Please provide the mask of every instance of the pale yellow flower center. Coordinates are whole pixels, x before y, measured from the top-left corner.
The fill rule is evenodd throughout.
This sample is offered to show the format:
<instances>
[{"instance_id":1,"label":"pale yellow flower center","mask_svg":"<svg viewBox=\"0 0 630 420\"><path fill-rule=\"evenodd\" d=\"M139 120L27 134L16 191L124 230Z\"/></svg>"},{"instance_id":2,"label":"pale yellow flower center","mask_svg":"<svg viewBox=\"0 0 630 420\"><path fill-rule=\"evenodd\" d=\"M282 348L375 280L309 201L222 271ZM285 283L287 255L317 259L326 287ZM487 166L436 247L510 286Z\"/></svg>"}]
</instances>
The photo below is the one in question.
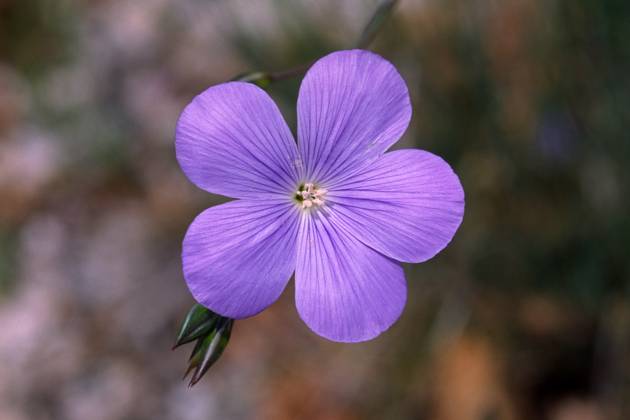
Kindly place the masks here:
<instances>
[{"instance_id":1,"label":"pale yellow flower center","mask_svg":"<svg viewBox=\"0 0 630 420\"><path fill-rule=\"evenodd\" d=\"M296 201L300 204L302 209L308 209L324 205L324 200L327 190L319 187L313 183L304 183L299 186L295 196Z\"/></svg>"}]
</instances>

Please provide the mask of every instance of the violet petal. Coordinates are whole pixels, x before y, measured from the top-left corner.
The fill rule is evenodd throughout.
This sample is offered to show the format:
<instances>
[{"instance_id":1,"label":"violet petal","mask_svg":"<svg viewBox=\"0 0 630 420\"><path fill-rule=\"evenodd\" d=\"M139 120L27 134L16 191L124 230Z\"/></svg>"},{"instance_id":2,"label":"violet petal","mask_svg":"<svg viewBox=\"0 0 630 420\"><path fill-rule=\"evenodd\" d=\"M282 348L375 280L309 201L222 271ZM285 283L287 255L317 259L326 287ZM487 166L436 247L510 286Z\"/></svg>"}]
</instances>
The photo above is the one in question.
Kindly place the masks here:
<instances>
[{"instance_id":1,"label":"violet petal","mask_svg":"<svg viewBox=\"0 0 630 420\"><path fill-rule=\"evenodd\" d=\"M291 133L273 100L262 89L249 83L239 82L228 82L211 87L199 95L185 108L178 122L176 132L176 154L183 171L194 184L207 191L235 198L266 198L270 196L285 195L293 190L300 175L301 162L298 158L297 147Z\"/></svg>"},{"instance_id":2,"label":"violet petal","mask_svg":"<svg viewBox=\"0 0 630 420\"><path fill-rule=\"evenodd\" d=\"M207 209L196 218L188 229L183 244L183 271L188 286L197 301L211 310L223 316L238 319L255 315L276 301L285 287L295 267L298 210L292 203L288 202L238 200Z\"/></svg>"},{"instance_id":3,"label":"violet petal","mask_svg":"<svg viewBox=\"0 0 630 420\"><path fill-rule=\"evenodd\" d=\"M298 254L296 270L296 305L301 318L316 333L333 341L346 342L357 342L372 339L390 327L399 317L404 307L406 299L406 284L403 271L399 264L368 247L330 222L323 211L318 214L306 214L302 216L298 244Z\"/></svg>"},{"instance_id":4,"label":"violet petal","mask_svg":"<svg viewBox=\"0 0 630 420\"><path fill-rule=\"evenodd\" d=\"M306 166L305 176L309 181L325 184L377 158L401 137L408 125L411 117L411 106L407 87L404 81L392 64L376 54L362 50L351 50L331 53L317 61L307 73L300 87L297 109L299 149Z\"/></svg>"},{"instance_id":5,"label":"violet petal","mask_svg":"<svg viewBox=\"0 0 630 420\"><path fill-rule=\"evenodd\" d=\"M423 150L407 149L387 153L369 167L338 184L330 187L328 199L331 203L331 219L364 243L390 257L403 262L421 262L432 258L450 242L462 221L464 210L464 191L457 176L446 162L437 156Z\"/></svg>"}]
</instances>

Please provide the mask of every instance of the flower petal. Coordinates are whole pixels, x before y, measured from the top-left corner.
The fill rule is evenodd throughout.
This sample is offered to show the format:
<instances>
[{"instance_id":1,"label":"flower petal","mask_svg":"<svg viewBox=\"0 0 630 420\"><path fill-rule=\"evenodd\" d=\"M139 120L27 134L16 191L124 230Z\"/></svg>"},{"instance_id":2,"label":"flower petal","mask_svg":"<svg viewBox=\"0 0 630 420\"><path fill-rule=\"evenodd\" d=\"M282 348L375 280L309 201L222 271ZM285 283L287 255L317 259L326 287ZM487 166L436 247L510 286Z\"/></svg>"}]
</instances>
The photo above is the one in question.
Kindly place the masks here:
<instances>
[{"instance_id":1,"label":"flower petal","mask_svg":"<svg viewBox=\"0 0 630 420\"><path fill-rule=\"evenodd\" d=\"M298 137L299 148L306 165L306 177L313 182L325 184L330 180L378 157L401 137L408 125L411 117L411 108L408 90L404 81L392 64L376 54L361 50L333 52L316 62L307 73L301 85L298 100Z\"/></svg>"},{"instance_id":2,"label":"flower petal","mask_svg":"<svg viewBox=\"0 0 630 420\"><path fill-rule=\"evenodd\" d=\"M314 332L333 341L348 342L357 342L372 339L387 329L399 318L406 301L406 285L403 270L399 264L368 247L330 222L322 211L316 214L303 214L298 242L298 254L296 270L296 303L299 314L304 321Z\"/></svg>"},{"instance_id":3,"label":"flower petal","mask_svg":"<svg viewBox=\"0 0 630 420\"><path fill-rule=\"evenodd\" d=\"M450 242L461 223L464 212L464 191L457 176L446 162L437 156L425 151L408 149L387 153L369 167L331 187L327 197L331 207L331 219L364 243L389 257L406 262L421 262L432 258Z\"/></svg>"},{"instance_id":4,"label":"flower petal","mask_svg":"<svg viewBox=\"0 0 630 420\"><path fill-rule=\"evenodd\" d=\"M266 203L258 201L238 200L210 208L201 213L190 226L183 242L183 270L188 287L197 301L218 314L232 318L243 318L257 314L273 303L279 297L295 268L296 242L298 227L298 210L291 202Z\"/></svg>"},{"instance_id":5,"label":"flower petal","mask_svg":"<svg viewBox=\"0 0 630 420\"><path fill-rule=\"evenodd\" d=\"M299 177L298 168L301 164L293 137L273 100L261 89L253 84L241 82L230 82L211 87L199 95L185 108L178 121L176 132L176 152L179 163L187 177L199 187L210 192L236 198L253 198L294 191Z\"/></svg>"}]
</instances>

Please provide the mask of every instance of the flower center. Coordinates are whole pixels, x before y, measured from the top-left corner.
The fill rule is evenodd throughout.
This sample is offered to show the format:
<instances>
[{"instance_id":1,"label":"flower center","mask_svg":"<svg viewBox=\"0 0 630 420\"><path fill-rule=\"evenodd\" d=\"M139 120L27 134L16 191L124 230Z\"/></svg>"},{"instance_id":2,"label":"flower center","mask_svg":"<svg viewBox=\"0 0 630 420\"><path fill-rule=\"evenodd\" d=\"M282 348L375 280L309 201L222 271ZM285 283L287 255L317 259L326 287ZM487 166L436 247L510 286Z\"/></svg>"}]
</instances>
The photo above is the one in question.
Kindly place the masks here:
<instances>
[{"instance_id":1,"label":"flower center","mask_svg":"<svg viewBox=\"0 0 630 420\"><path fill-rule=\"evenodd\" d=\"M295 196L296 201L301 205L302 209L306 209L323 205L324 203L324 196L327 192L327 190L319 187L313 183L304 183L299 186Z\"/></svg>"}]
</instances>

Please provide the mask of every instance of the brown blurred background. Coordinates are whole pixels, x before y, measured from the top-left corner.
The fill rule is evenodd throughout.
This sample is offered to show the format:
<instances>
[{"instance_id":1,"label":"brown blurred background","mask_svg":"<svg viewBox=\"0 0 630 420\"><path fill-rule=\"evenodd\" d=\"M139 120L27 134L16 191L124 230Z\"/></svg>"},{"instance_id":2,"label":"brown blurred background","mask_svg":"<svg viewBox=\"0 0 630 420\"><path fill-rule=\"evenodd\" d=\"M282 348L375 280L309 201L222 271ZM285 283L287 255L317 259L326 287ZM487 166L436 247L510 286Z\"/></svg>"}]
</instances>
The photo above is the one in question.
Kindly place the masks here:
<instances>
[{"instance_id":1,"label":"brown blurred background","mask_svg":"<svg viewBox=\"0 0 630 420\"><path fill-rule=\"evenodd\" d=\"M400 321L378 339L359 345L336 344L317 337L300 321L293 304L293 285L268 312L236 324L226 353L193 390L181 381L189 349L170 351L178 325L192 303L181 274L180 247L185 228L199 211L221 201L188 183L174 159L173 132L180 110L199 91L249 70L283 70L335 50L351 47L375 8L377 1L43 0L0 0L0 420L79 419L247 419L624 420L630 418L630 176L630 2L623 0L403 0L371 47L396 65L408 82L414 103L413 123L397 147L420 147L445 157L458 172L468 196L464 223L450 246L429 263L405 267L409 283L409 301ZM272 84L269 90L294 129L298 78Z\"/></svg>"}]
</instances>

